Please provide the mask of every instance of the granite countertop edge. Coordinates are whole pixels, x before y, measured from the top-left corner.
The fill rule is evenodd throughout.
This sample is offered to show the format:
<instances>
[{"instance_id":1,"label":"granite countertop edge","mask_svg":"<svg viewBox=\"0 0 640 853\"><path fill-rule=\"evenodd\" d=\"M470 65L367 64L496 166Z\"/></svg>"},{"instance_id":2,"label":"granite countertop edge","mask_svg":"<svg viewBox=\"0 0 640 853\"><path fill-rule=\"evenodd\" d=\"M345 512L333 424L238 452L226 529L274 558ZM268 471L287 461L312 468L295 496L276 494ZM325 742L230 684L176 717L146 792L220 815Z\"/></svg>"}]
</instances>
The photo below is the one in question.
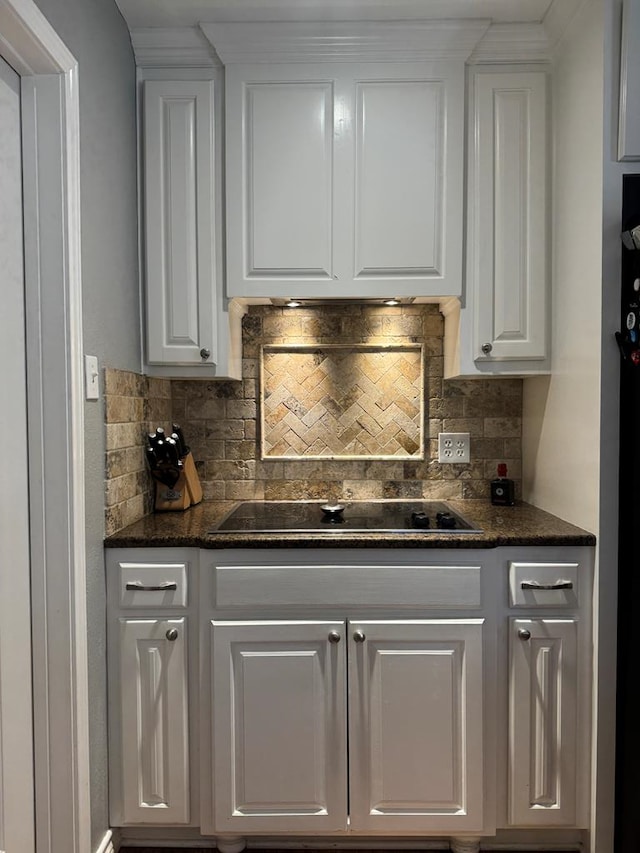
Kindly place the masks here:
<instances>
[{"instance_id":1,"label":"granite countertop edge","mask_svg":"<svg viewBox=\"0 0 640 853\"><path fill-rule=\"evenodd\" d=\"M592 533L521 501L513 507L496 507L481 500L447 501L456 510L470 518L484 532L464 534L407 532L395 533L269 533L207 532L238 503L231 501L216 501L204 502L183 512L161 513L150 515L106 538L104 547L115 548L165 547L213 549L236 548L295 548L311 546L318 549L336 548L457 549L486 549L507 546L595 546L596 538Z\"/></svg>"}]
</instances>

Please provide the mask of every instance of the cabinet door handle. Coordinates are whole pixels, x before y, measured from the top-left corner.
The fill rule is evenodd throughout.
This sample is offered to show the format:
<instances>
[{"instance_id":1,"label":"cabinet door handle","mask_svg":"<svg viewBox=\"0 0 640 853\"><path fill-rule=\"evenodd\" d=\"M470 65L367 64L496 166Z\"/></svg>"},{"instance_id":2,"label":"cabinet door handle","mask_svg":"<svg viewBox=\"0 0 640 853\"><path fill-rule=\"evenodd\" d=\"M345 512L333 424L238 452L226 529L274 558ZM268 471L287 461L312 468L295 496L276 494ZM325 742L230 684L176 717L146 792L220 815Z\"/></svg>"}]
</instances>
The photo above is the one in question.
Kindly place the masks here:
<instances>
[{"instance_id":1,"label":"cabinet door handle","mask_svg":"<svg viewBox=\"0 0 640 853\"><path fill-rule=\"evenodd\" d=\"M548 584L543 584L536 581L521 581L521 590L568 590L573 589L573 582L569 580L560 579L554 583Z\"/></svg>"},{"instance_id":2,"label":"cabinet door handle","mask_svg":"<svg viewBox=\"0 0 640 853\"><path fill-rule=\"evenodd\" d=\"M488 343L484 343L481 347L481 350L484 355L489 355L492 351L493 348L491 343L487 342Z\"/></svg>"},{"instance_id":3,"label":"cabinet door handle","mask_svg":"<svg viewBox=\"0 0 640 853\"><path fill-rule=\"evenodd\" d=\"M211 355L211 351L207 348L203 347L200 351L200 355L202 360L205 361L209 359Z\"/></svg>"},{"instance_id":4,"label":"cabinet door handle","mask_svg":"<svg viewBox=\"0 0 640 853\"><path fill-rule=\"evenodd\" d=\"M166 631L166 637L168 641L172 642L178 639L178 630L175 628L171 628Z\"/></svg>"},{"instance_id":5,"label":"cabinet door handle","mask_svg":"<svg viewBox=\"0 0 640 853\"><path fill-rule=\"evenodd\" d=\"M145 585L140 581L133 581L131 582L127 582L125 587L127 591L160 591L177 590L177 581L165 581L155 585Z\"/></svg>"},{"instance_id":6,"label":"cabinet door handle","mask_svg":"<svg viewBox=\"0 0 640 853\"><path fill-rule=\"evenodd\" d=\"M520 630L519 628L517 633L519 638L524 641L528 641L531 637L531 632L527 629L521 628Z\"/></svg>"},{"instance_id":7,"label":"cabinet door handle","mask_svg":"<svg viewBox=\"0 0 640 853\"><path fill-rule=\"evenodd\" d=\"M330 643L335 644L339 643L341 639L341 638L340 634L336 631L331 631L328 635L328 639Z\"/></svg>"},{"instance_id":8,"label":"cabinet door handle","mask_svg":"<svg viewBox=\"0 0 640 853\"><path fill-rule=\"evenodd\" d=\"M356 630L353 635L353 638L356 643L364 643L366 639L366 635L360 630Z\"/></svg>"}]
</instances>

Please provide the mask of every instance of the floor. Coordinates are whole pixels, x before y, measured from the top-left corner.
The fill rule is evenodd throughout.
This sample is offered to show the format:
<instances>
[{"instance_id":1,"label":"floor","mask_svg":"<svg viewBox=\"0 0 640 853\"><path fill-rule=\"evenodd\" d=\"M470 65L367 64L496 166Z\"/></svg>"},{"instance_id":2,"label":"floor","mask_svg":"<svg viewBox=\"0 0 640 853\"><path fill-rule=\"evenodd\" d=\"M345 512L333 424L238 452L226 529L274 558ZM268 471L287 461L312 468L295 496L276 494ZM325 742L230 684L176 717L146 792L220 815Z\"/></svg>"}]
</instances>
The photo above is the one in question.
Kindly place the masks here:
<instances>
[{"instance_id":1,"label":"floor","mask_svg":"<svg viewBox=\"0 0 640 853\"><path fill-rule=\"evenodd\" d=\"M120 847L120 853L187 853L185 847ZM350 849L349 851L332 848L328 848L320 850L313 850L304 848L304 853L396 853L395 850L360 850ZM216 853L216 847L190 847L188 853ZM294 853L293 849L281 850L275 850L269 849L268 853ZM450 853L448 847L446 851L430 850L429 853ZM397 853L408 853L407 849L397 852ZM555 853L551 849L544 852L547 853ZM529 851L529 853L535 853L535 851ZM505 849L504 853L509 853ZM256 850L259 848L252 848Z\"/></svg>"}]
</instances>

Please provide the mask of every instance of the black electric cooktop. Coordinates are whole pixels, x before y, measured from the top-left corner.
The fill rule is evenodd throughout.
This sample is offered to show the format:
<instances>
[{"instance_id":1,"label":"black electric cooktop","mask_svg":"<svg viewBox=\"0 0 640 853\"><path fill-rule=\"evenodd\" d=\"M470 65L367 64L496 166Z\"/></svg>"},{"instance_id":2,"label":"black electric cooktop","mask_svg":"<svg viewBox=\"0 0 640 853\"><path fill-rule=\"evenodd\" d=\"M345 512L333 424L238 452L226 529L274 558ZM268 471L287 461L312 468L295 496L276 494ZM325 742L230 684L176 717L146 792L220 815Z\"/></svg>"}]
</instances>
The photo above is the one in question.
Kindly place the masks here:
<instances>
[{"instance_id":1,"label":"black electric cooktop","mask_svg":"<svg viewBox=\"0 0 640 853\"><path fill-rule=\"evenodd\" d=\"M455 511L446 502L424 501L387 501L360 501L337 503L297 501L268 502L262 501L248 501L240 504L226 516L210 533L225 532L287 533L296 532L400 532L419 531L427 533L472 533L482 532L467 519Z\"/></svg>"}]
</instances>

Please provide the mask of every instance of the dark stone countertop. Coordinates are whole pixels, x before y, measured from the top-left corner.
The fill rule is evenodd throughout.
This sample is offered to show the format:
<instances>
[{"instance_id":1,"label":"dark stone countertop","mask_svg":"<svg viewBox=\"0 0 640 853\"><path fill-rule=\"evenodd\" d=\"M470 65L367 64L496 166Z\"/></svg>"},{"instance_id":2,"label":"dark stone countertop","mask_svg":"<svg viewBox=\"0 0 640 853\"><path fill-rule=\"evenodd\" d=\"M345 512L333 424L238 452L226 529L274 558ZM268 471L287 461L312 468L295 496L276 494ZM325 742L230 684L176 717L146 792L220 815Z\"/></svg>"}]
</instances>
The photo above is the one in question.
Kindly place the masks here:
<instances>
[{"instance_id":1,"label":"dark stone countertop","mask_svg":"<svg viewBox=\"0 0 640 853\"><path fill-rule=\"evenodd\" d=\"M447 501L453 509L465 516L484 532L464 534L414 531L409 532L367 533L322 532L318 533L208 533L237 503L232 501L204 502L183 512L156 513L148 516L107 538L104 546L112 548L150 547L239 548L292 548L299 547L330 548L490 548L513 545L534 546L593 546L597 542L594 535L522 501L513 507L497 507L481 500Z\"/></svg>"}]
</instances>

